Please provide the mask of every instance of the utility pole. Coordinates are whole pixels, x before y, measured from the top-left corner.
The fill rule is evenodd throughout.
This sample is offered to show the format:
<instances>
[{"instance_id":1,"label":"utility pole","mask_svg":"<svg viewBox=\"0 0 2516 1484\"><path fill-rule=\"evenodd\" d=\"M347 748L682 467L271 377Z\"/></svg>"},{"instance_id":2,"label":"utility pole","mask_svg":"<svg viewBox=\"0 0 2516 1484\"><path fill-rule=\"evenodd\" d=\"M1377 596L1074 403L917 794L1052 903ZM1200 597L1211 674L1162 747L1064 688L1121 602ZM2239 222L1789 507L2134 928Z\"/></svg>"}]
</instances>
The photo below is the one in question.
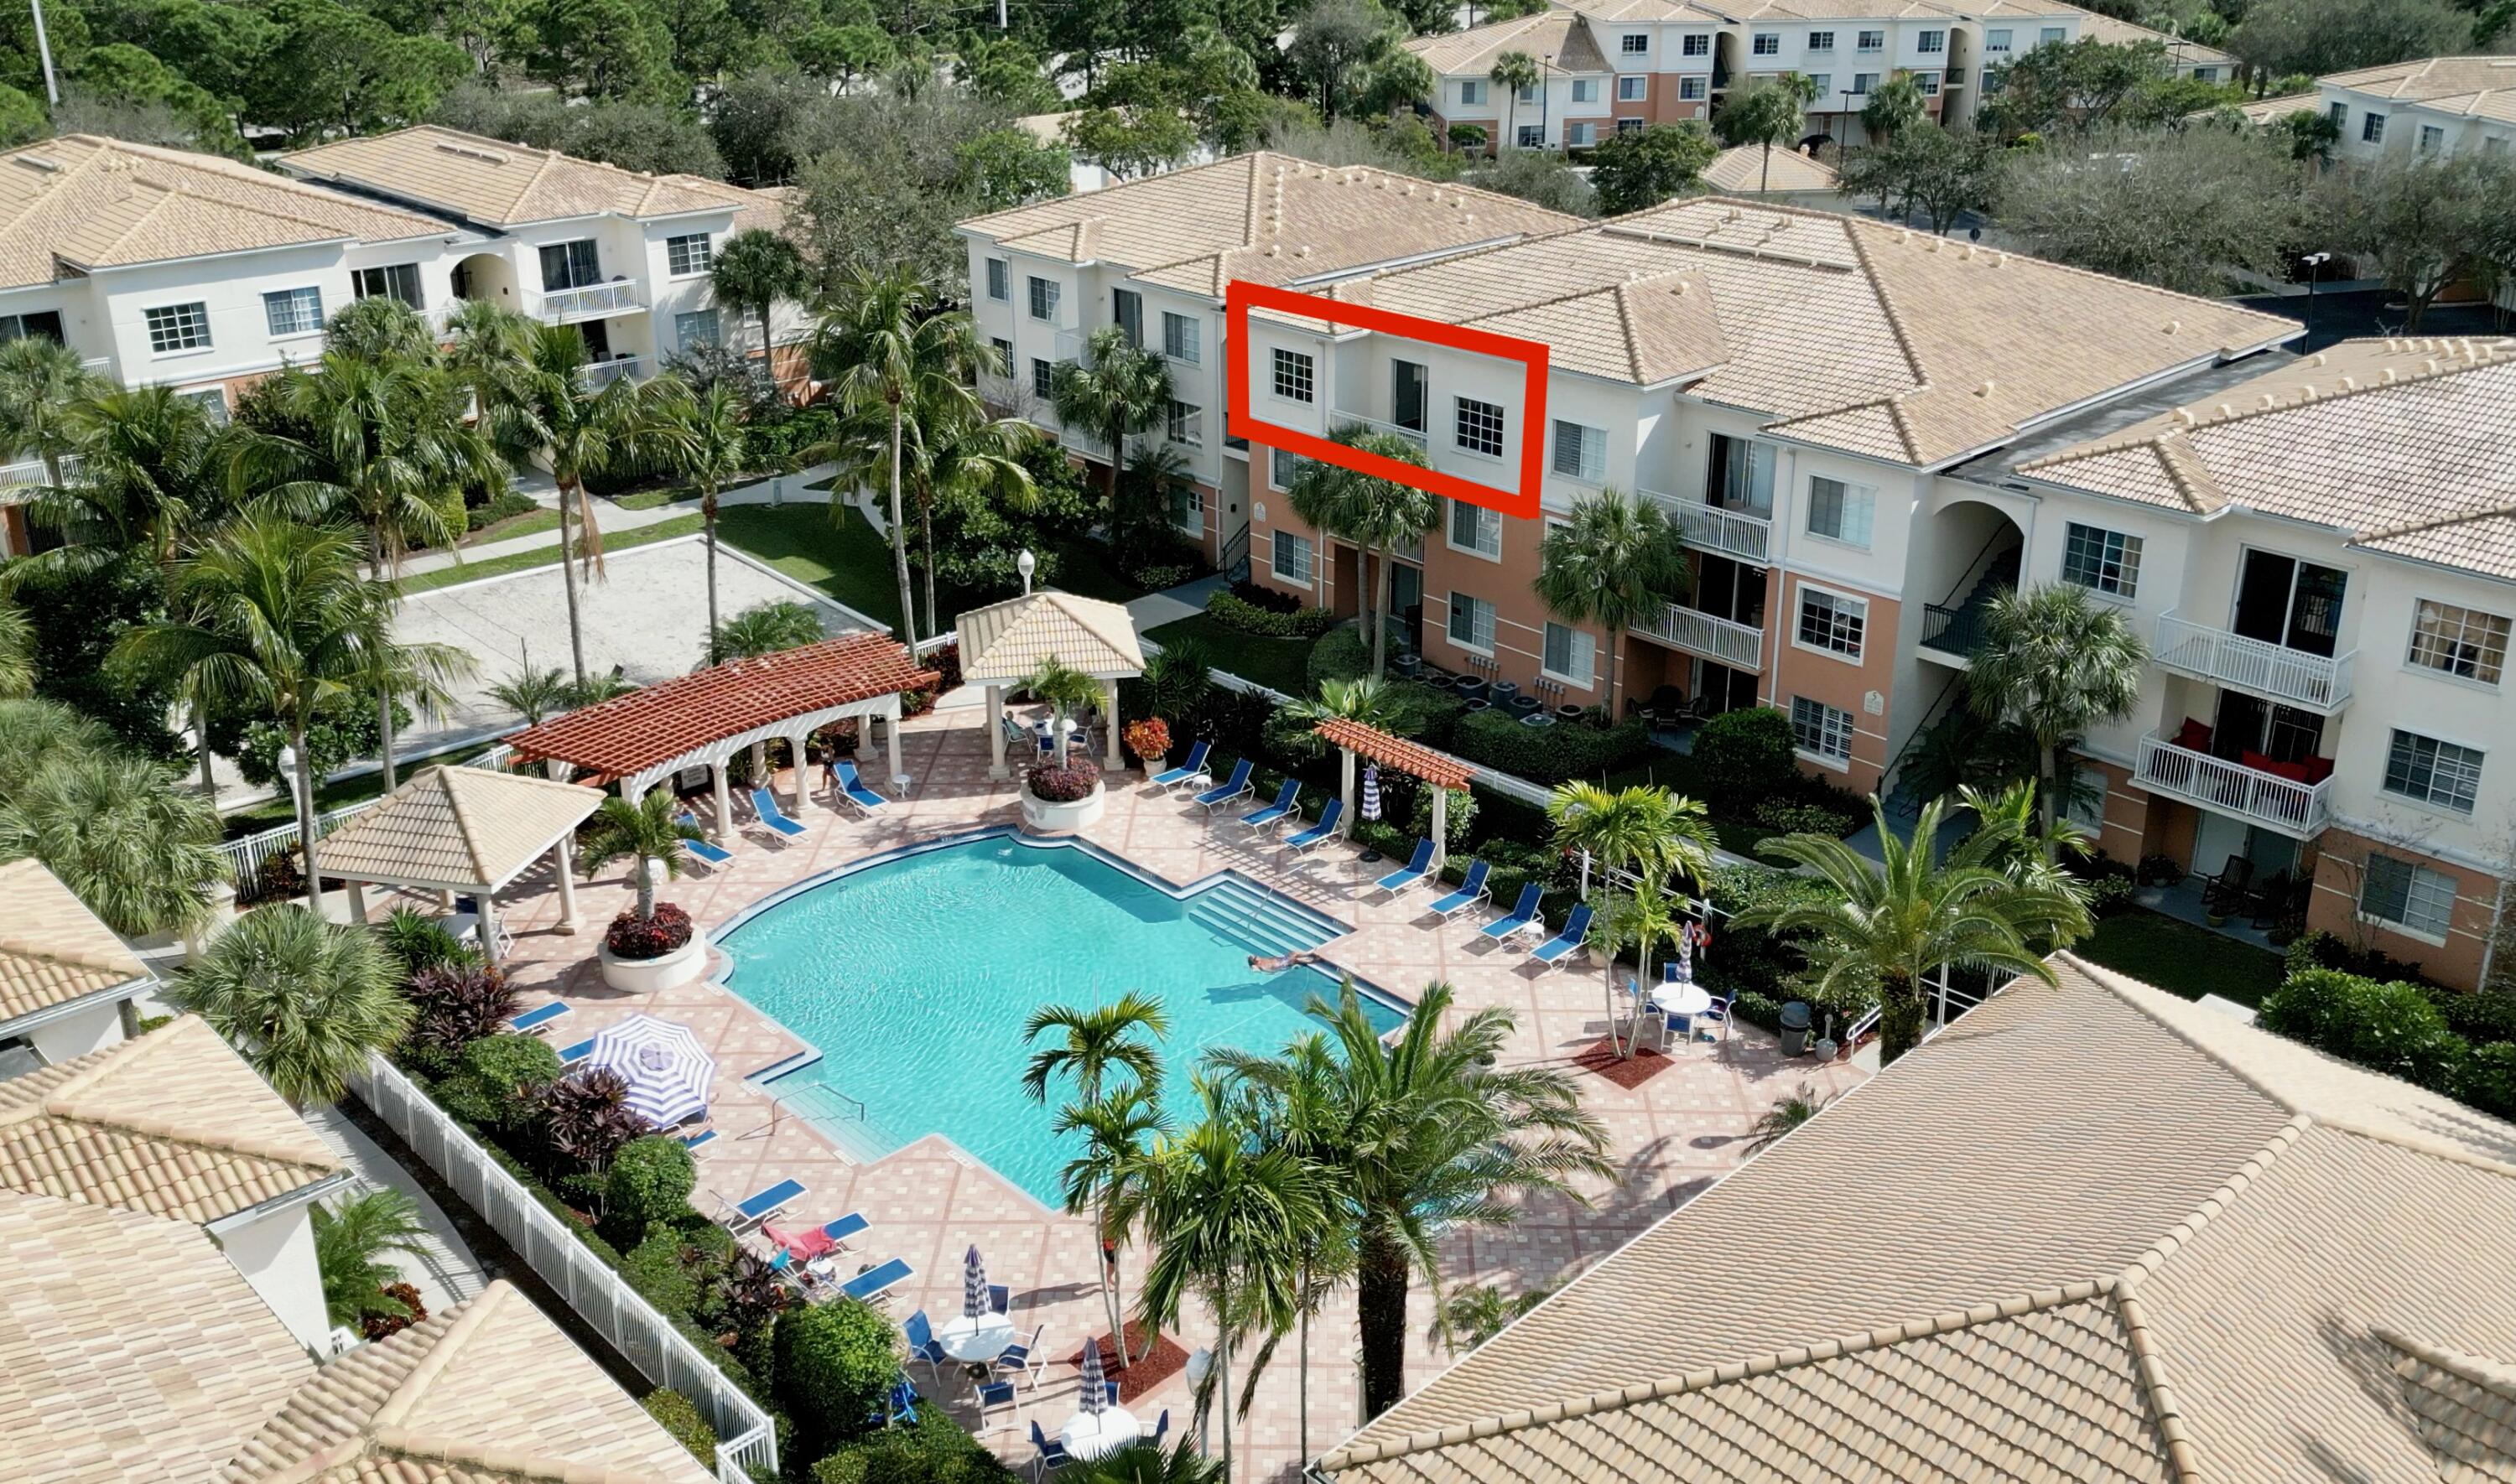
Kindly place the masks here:
<instances>
[{"instance_id":1,"label":"utility pole","mask_svg":"<svg viewBox=\"0 0 2516 1484\"><path fill-rule=\"evenodd\" d=\"M56 107L60 102L60 94L50 52L41 0L30 0L34 27L49 103Z\"/></svg>"}]
</instances>

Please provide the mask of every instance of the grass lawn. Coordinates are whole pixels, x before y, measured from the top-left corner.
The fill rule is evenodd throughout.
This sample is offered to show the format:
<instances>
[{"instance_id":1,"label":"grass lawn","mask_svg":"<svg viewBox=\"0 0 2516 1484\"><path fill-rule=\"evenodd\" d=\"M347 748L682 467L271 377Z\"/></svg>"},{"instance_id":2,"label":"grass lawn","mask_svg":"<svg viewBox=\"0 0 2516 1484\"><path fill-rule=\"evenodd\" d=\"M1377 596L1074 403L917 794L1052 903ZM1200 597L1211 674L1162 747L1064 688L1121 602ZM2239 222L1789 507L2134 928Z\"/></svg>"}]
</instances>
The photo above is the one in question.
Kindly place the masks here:
<instances>
[{"instance_id":1,"label":"grass lawn","mask_svg":"<svg viewBox=\"0 0 2516 1484\"><path fill-rule=\"evenodd\" d=\"M1056 548L1059 559L1054 588L1076 595L1122 604L1143 595L1143 590L1128 582L1117 570L1105 544L1087 537L1076 536L1064 539Z\"/></svg>"},{"instance_id":2,"label":"grass lawn","mask_svg":"<svg viewBox=\"0 0 2516 1484\"><path fill-rule=\"evenodd\" d=\"M2094 934L2076 946L2076 951L2088 960L2190 1000L2213 993L2252 1007L2283 981L2283 956L2142 907L2100 920Z\"/></svg>"},{"instance_id":3,"label":"grass lawn","mask_svg":"<svg viewBox=\"0 0 2516 1484\"><path fill-rule=\"evenodd\" d=\"M696 491L681 485L667 485L660 487L641 490L615 498L610 502L622 511L645 511L681 501L698 499Z\"/></svg>"},{"instance_id":4,"label":"grass lawn","mask_svg":"<svg viewBox=\"0 0 2516 1484\"><path fill-rule=\"evenodd\" d=\"M469 562L400 579L399 590L406 595L557 563L559 547L555 545ZM702 518L694 514L623 532L607 534L604 551L613 553L699 532Z\"/></svg>"},{"instance_id":5,"label":"grass lawn","mask_svg":"<svg viewBox=\"0 0 2516 1484\"><path fill-rule=\"evenodd\" d=\"M538 534L557 529L560 514L553 508L523 513L470 532L462 540L461 545L468 548L507 539Z\"/></svg>"},{"instance_id":6,"label":"grass lawn","mask_svg":"<svg viewBox=\"0 0 2516 1484\"><path fill-rule=\"evenodd\" d=\"M1276 639L1257 637L1225 624L1207 614L1201 613L1154 628L1144 636L1157 643L1168 643L1183 639L1195 639L1208 646L1220 668L1288 695L1301 696L1311 691L1306 665L1315 640L1307 639Z\"/></svg>"},{"instance_id":7,"label":"grass lawn","mask_svg":"<svg viewBox=\"0 0 2516 1484\"><path fill-rule=\"evenodd\" d=\"M815 504L780 507L750 505L724 507L718 523L721 536L733 546L853 609L897 629L901 621L897 580L891 549L856 510L836 506L841 519L832 520L833 506Z\"/></svg>"}]
</instances>

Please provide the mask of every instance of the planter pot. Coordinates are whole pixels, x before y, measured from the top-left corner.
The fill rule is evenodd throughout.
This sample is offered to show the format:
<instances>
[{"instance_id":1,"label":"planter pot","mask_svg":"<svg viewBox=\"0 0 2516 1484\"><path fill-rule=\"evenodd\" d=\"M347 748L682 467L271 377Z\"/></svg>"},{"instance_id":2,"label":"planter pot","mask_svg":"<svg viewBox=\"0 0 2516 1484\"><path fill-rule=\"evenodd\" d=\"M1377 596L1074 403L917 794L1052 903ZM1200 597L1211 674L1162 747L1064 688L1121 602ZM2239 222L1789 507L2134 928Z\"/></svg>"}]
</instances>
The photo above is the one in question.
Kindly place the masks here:
<instances>
[{"instance_id":1,"label":"planter pot","mask_svg":"<svg viewBox=\"0 0 2516 1484\"><path fill-rule=\"evenodd\" d=\"M2220 913L2205 913L2205 921L2210 928L2224 928L2230 920L2228 915Z\"/></svg>"},{"instance_id":2,"label":"planter pot","mask_svg":"<svg viewBox=\"0 0 2516 1484\"><path fill-rule=\"evenodd\" d=\"M1067 804L1039 800L1029 792L1027 778L1020 792L1024 829L1035 834L1064 834L1076 832L1099 822L1103 815L1106 800L1106 784L1098 782L1086 798Z\"/></svg>"},{"instance_id":3,"label":"planter pot","mask_svg":"<svg viewBox=\"0 0 2516 1484\"><path fill-rule=\"evenodd\" d=\"M679 987L705 978L710 963L710 948L704 937L694 932L691 941L668 954L653 959L630 960L616 958L607 946L599 950L602 975L608 987L626 992L650 992Z\"/></svg>"},{"instance_id":4,"label":"planter pot","mask_svg":"<svg viewBox=\"0 0 2516 1484\"><path fill-rule=\"evenodd\" d=\"M1142 770L1148 779L1167 770L1167 762L1165 757L1140 758Z\"/></svg>"}]
</instances>

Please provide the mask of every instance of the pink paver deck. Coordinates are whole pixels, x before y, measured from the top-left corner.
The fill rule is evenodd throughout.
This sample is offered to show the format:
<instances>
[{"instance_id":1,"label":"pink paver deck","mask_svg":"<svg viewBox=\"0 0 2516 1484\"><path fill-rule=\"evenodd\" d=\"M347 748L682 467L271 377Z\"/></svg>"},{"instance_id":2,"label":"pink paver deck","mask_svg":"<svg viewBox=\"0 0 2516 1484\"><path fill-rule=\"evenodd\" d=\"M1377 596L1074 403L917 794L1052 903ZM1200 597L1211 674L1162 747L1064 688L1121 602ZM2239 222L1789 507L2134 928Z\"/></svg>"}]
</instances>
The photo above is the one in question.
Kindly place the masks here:
<instances>
[{"instance_id":1,"label":"pink paver deck","mask_svg":"<svg viewBox=\"0 0 2516 1484\"><path fill-rule=\"evenodd\" d=\"M1044 1354L1070 1359L1087 1334L1106 1333L1088 1222L1052 1212L940 1136L860 1166L741 1078L802 1049L730 991L705 982L658 994L626 995L605 987L594 956L601 928L632 898L624 866L580 888L581 933L552 931L559 908L546 866L501 895L501 915L517 936L512 969L530 1006L553 994L572 1004L566 1035L577 1040L638 1010L689 1025L719 1059L711 1142L699 1161L702 1208L793 1175L811 1192L787 1216L796 1226L861 1211L873 1225L855 1241L855 1263L901 1256L917 1270L887 1306L898 1317L923 1306L939 1319L959 1312L961 1253L975 1241L994 1282L1009 1284L1021 1331L1045 1323ZM1391 904L1369 886L1388 864L1366 868L1343 845L1297 862L1221 820L1211 825L1180 796L1164 799L1133 773L1111 776L1105 818L1086 837L1179 885L1233 866L1357 928L1321 950L1330 962L1404 996L1438 978L1455 986L1460 1010L1505 1006L1521 1025L1507 1060L1569 1062L1605 1034L1602 975L1584 959L1539 973L1520 950L1496 951L1477 937L1484 912L1434 925L1419 891ZM1585 1104L1607 1125L1618 1176L1591 1190L1588 1209L1559 1198L1531 1201L1514 1227L1463 1231L1450 1245L1447 1281L1558 1286L1735 1167L1753 1120L1802 1082L1833 1096L1863 1080L1851 1065L1783 1061L1770 1037L1741 1023L1724 1044L1680 1051L1675 1064L1628 1092L1594 1074L1581 1077ZM804 878L886 848L1020 817L1014 784L987 778L988 749L978 712L943 711L904 724L902 761L915 782L877 821L829 810L825 792L798 813L811 834L790 845L747 829L729 865L668 884L663 890L710 932L747 905ZM1312 1324L1308 1457L1324 1451L1359 1425L1351 1295L1331 1303ZM1299 1462L1294 1346L1286 1342L1234 1436L1241 1478L1290 1478ZM1073 1410L1075 1371L1061 1363L1022 1396L1022 1422L1036 1419L1051 1435ZM1445 1368L1451 1358L1428 1339L1432 1302L1419 1285L1410 1318L1409 1388ZM1188 1422L1188 1386L1177 1377L1127 1405L1148 1422L1168 1406L1176 1430ZM921 1389L975 1427L968 1384L948 1372L939 1382L915 1367ZM1028 1462L1027 1430L998 1412L985 1438L1006 1459ZM1211 1332L1192 1321L1184 1344L1211 1343ZM1142 1252L1125 1257L1130 1295Z\"/></svg>"}]
</instances>

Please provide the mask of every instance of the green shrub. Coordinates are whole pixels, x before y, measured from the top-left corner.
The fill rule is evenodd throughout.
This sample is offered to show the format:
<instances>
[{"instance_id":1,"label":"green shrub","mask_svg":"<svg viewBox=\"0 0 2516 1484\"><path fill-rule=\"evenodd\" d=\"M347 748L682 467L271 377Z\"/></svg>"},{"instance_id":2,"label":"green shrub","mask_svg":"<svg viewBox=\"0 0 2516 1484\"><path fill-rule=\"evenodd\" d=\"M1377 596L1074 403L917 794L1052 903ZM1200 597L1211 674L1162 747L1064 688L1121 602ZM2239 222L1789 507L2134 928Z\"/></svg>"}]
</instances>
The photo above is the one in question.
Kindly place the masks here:
<instances>
[{"instance_id":1,"label":"green shrub","mask_svg":"<svg viewBox=\"0 0 2516 1484\"><path fill-rule=\"evenodd\" d=\"M884 1428L840 1448L816 1463L811 1471L812 1484L988 1484L1010 1477L1003 1465L939 1407L923 1406L915 1423Z\"/></svg>"},{"instance_id":2,"label":"green shrub","mask_svg":"<svg viewBox=\"0 0 2516 1484\"><path fill-rule=\"evenodd\" d=\"M1361 627L1340 626L1322 635L1306 659L1306 670L1313 694L1325 680L1359 679L1369 673L1369 652L1366 638Z\"/></svg>"},{"instance_id":3,"label":"green shrub","mask_svg":"<svg viewBox=\"0 0 2516 1484\"><path fill-rule=\"evenodd\" d=\"M2093 918L2111 917L2132 909L2135 905L2136 886L2130 877L2108 874L2089 880L2085 885L2088 911Z\"/></svg>"},{"instance_id":4,"label":"green shrub","mask_svg":"<svg viewBox=\"0 0 2516 1484\"><path fill-rule=\"evenodd\" d=\"M2516 1041L2516 993L2500 990L2487 990L2471 993L2433 987L2426 991L2433 1004L2437 1006L2450 1028L2478 1047Z\"/></svg>"},{"instance_id":5,"label":"green shrub","mask_svg":"<svg viewBox=\"0 0 2516 1484\"><path fill-rule=\"evenodd\" d=\"M1653 749L1651 739L1639 719L1604 728L1576 722L1540 727L1526 726L1505 712L1490 709L1465 715L1453 733L1450 750L1466 760L1540 784L1550 785L1575 778L1592 778L1633 763Z\"/></svg>"},{"instance_id":6,"label":"green shrub","mask_svg":"<svg viewBox=\"0 0 2516 1484\"><path fill-rule=\"evenodd\" d=\"M2288 944L2285 959L2286 970L2291 973L2317 969L2334 969L2382 982L2434 983L2421 972L2419 964L2398 960L2374 948L2355 948L2328 931L2319 930L2303 934Z\"/></svg>"},{"instance_id":7,"label":"green shrub","mask_svg":"<svg viewBox=\"0 0 2516 1484\"><path fill-rule=\"evenodd\" d=\"M2467 1048L2418 986L2400 982L2382 982L2335 969L2312 969L2292 973L2260 1004L2258 1025L2370 1069L2441 1090L2451 1089Z\"/></svg>"},{"instance_id":8,"label":"green shrub","mask_svg":"<svg viewBox=\"0 0 2516 1484\"><path fill-rule=\"evenodd\" d=\"M511 489L494 496L482 506L468 512L466 530L478 531L500 521L534 512L542 508L532 496L522 491Z\"/></svg>"},{"instance_id":9,"label":"green shrub","mask_svg":"<svg viewBox=\"0 0 2516 1484\"><path fill-rule=\"evenodd\" d=\"M1731 1013L1738 1018L1770 1032L1779 1034L1781 1010L1785 1002L1756 992L1740 990L1733 998Z\"/></svg>"},{"instance_id":10,"label":"green shrub","mask_svg":"<svg viewBox=\"0 0 2516 1484\"><path fill-rule=\"evenodd\" d=\"M2516 1119L2516 1044L2501 1042L2474 1047L2460 1069L2456 1093L2464 1102L2502 1119Z\"/></svg>"},{"instance_id":11,"label":"green shrub","mask_svg":"<svg viewBox=\"0 0 2516 1484\"><path fill-rule=\"evenodd\" d=\"M1454 853L1462 849L1470 837L1478 810L1478 798L1472 790L1450 790L1446 814L1446 851ZM1435 791L1426 785L1411 789L1413 797L1409 809L1409 826L1415 838L1430 838L1432 831L1432 808Z\"/></svg>"},{"instance_id":12,"label":"green shrub","mask_svg":"<svg viewBox=\"0 0 2516 1484\"><path fill-rule=\"evenodd\" d=\"M715 1429L694 1404L679 1392L659 1388L643 1397L642 1405L650 1416L709 1469L716 1467L716 1449L719 1439Z\"/></svg>"},{"instance_id":13,"label":"green shrub","mask_svg":"<svg viewBox=\"0 0 2516 1484\"><path fill-rule=\"evenodd\" d=\"M863 1303L845 1299L789 1309L776 1322L774 1346L776 1397L808 1436L826 1444L861 1433L900 1369L899 1337L890 1319Z\"/></svg>"},{"instance_id":14,"label":"green shrub","mask_svg":"<svg viewBox=\"0 0 2516 1484\"><path fill-rule=\"evenodd\" d=\"M689 1315L698 1299L698 1286L684 1257L685 1243L680 1233L667 1227L657 1227L624 1256L620 1265L624 1278L645 1298L665 1313Z\"/></svg>"},{"instance_id":15,"label":"green shrub","mask_svg":"<svg viewBox=\"0 0 2516 1484\"><path fill-rule=\"evenodd\" d=\"M639 1240L653 1222L662 1221L690 1210L688 1199L695 1185L695 1169L690 1150L677 1139L659 1134L637 1138L614 1155L605 1180L604 1224L615 1240Z\"/></svg>"},{"instance_id":16,"label":"green shrub","mask_svg":"<svg viewBox=\"0 0 2516 1484\"><path fill-rule=\"evenodd\" d=\"M1807 803L1782 798L1769 798L1755 804L1750 816L1755 824L1781 834L1808 833L1839 838L1849 835L1860 827L1861 817L1837 809L1825 804Z\"/></svg>"},{"instance_id":17,"label":"green shrub","mask_svg":"<svg viewBox=\"0 0 2516 1484\"><path fill-rule=\"evenodd\" d=\"M1317 638L1337 626L1339 619L1326 608L1307 607L1286 613L1269 609L1227 591L1218 591L1208 599L1207 612L1216 619L1242 632L1269 638Z\"/></svg>"},{"instance_id":18,"label":"green shrub","mask_svg":"<svg viewBox=\"0 0 2516 1484\"><path fill-rule=\"evenodd\" d=\"M1806 968L1802 935L1737 926L1736 917L1751 909L1776 907L1797 900L1823 900L1828 888L1811 879L1764 866L1746 865L1715 869L1705 890L1716 912L1711 942L1702 957L1701 978L1713 991L1734 995L1755 993L1780 1001L1802 997L1794 986Z\"/></svg>"},{"instance_id":19,"label":"green shrub","mask_svg":"<svg viewBox=\"0 0 2516 1484\"><path fill-rule=\"evenodd\" d=\"M437 1099L446 1110L476 1126L508 1133L524 1127L532 1117L527 1100L521 1095L524 1090L556 1080L563 1072L562 1060L549 1043L537 1037L513 1034L483 1036L463 1049L454 1070L435 1086Z\"/></svg>"},{"instance_id":20,"label":"green shrub","mask_svg":"<svg viewBox=\"0 0 2516 1484\"><path fill-rule=\"evenodd\" d=\"M1748 800L1785 791L1798 775L1794 737L1787 716L1775 708L1759 707L1727 712L1707 721L1696 732L1691 756L1702 775L1707 796L1713 799Z\"/></svg>"}]
</instances>

